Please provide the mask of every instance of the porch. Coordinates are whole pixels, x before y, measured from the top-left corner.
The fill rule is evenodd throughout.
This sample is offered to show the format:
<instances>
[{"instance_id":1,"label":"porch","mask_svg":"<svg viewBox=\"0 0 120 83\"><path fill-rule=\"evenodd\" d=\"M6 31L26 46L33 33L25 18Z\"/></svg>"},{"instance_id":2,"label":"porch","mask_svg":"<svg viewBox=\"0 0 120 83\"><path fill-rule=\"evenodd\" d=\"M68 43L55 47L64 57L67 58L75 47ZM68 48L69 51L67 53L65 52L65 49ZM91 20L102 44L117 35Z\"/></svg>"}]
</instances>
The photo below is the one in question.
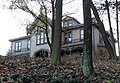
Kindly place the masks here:
<instances>
[{"instance_id":1,"label":"porch","mask_svg":"<svg viewBox=\"0 0 120 83\"><path fill-rule=\"evenodd\" d=\"M23 48L18 51L14 50L10 50L8 53L8 55L29 55L30 51L31 50L27 48Z\"/></svg>"}]
</instances>

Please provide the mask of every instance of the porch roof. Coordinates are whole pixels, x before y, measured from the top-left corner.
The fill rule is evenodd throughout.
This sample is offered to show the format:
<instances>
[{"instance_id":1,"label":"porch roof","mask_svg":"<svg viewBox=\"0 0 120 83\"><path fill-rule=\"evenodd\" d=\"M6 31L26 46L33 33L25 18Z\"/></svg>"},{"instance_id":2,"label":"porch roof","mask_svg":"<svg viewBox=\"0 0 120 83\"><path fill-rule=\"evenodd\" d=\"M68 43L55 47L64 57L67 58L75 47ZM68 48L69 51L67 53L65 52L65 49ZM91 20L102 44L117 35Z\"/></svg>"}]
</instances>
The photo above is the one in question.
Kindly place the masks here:
<instances>
[{"instance_id":1,"label":"porch roof","mask_svg":"<svg viewBox=\"0 0 120 83\"><path fill-rule=\"evenodd\" d=\"M21 40L26 39L31 37L29 34L28 36L24 36L16 38L10 39L9 41L11 42Z\"/></svg>"}]
</instances>

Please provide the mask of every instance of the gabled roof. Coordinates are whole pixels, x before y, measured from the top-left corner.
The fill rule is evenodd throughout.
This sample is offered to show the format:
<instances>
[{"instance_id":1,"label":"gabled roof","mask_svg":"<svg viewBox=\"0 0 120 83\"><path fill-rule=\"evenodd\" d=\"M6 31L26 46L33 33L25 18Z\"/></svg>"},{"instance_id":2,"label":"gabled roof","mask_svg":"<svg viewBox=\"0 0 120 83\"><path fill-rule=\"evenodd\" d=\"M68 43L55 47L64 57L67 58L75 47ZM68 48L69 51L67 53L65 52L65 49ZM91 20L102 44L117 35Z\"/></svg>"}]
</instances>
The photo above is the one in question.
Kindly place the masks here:
<instances>
[{"instance_id":1,"label":"gabled roof","mask_svg":"<svg viewBox=\"0 0 120 83\"><path fill-rule=\"evenodd\" d=\"M65 21L69 20L73 20L77 22L79 24L81 24L78 20L73 17L67 16L65 16L62 21L64 22Z\"/></svg>"},{"instance_id":2,"label":"gabled roof","mask_svg":"<svg viewBox=\"0 0 120 83\"><path fill-rule=\"evenodd\" d=\"M34 30L36 26L39 27L45 27L45 24L42 22L43 20L45 22L47 18L47 23L48 21L50 25L51 23L51 19L47 17L47 16L42 13L41 12L38 16L30 26L31 27L27 27L27 33L30 34L31 34L33 30ZM42 21L41 21L40 19L42 19Z\"/></svg>"}]
</instances>

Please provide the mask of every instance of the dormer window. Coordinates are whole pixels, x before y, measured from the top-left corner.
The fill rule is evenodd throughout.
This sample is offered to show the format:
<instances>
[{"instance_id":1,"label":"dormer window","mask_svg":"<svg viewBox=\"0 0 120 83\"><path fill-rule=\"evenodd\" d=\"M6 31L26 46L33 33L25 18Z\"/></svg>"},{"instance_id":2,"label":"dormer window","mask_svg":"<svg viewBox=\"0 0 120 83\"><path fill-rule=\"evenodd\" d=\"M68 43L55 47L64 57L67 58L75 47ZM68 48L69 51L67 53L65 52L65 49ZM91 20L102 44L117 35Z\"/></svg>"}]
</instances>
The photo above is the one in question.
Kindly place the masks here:
<instances>
[{"instance_id":1,"label":"dormer window","mask_svg":"<svg viewBox=\"0 0 120 83\"><path fill-rule=\"evenodd\" d=\"M78 20L74 18L69 16L66 16L63 20L63 27L68 27L66 28L71 27L72 27L72 28L76 26L80 25L80 22L76 21Z\"/></svg>"},{"instance_id":2,"label":"dormer window","mask_svg":"<svg viewBox=\"0 0 120 83\"><path fill-rule=\"evenodd\" d=\"M69 21L69 26L73 26L73 21Z\"/></svg>"},{"instance_id":3,"label":"dormer window","mask_svg":"<svg viewBox=\"0 0 120 83\"><path fill-rule=\"evenodd\" d=\"M64 22L64 27L68 27L73 26L73 21L68 21Z\"/></svg>"},{"instance_id":4,"label":"dormer window","mask_svg":"<svg viewBox=\"0 0 120 83\"><path fill-rule=\"evenodd\" d=\"M63 25L64 23L64 27L68 27L68 22L64 22Z\"/></svg>"}]
</instances>

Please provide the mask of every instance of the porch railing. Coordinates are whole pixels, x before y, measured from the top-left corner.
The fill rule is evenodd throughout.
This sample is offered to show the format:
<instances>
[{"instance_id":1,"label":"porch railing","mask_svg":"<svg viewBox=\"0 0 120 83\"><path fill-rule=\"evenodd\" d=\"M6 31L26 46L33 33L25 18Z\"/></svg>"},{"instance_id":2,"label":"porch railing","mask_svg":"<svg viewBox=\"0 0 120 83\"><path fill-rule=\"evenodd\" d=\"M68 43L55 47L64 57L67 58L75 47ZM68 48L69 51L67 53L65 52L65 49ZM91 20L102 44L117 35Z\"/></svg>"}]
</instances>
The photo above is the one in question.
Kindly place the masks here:
<instances>
[{"instance_id":1,"label":"porch railing","mask_svg":"<svg viewBox=\"0 0 120 83\"><path fill-rule=\"evenodd\" d=\"M70 41L67 40L63 41L62 42L63 45L68 44L76 43L83 42L83 39L82 41L79 37L78 39L73 39Z\"/></svg>"},{"instance_id":2,"label":"porch railing","mask_svg":"<svg viewBox=\"0 0 120 83\"><path fill-rule=\"evenodd\" d=\"M15 50L10 50L8 53L8 55L15 55L26 54L30 52L30 49L26 48L22 48L22 49L17 51Z\"/></svg>"}]
</instances>

